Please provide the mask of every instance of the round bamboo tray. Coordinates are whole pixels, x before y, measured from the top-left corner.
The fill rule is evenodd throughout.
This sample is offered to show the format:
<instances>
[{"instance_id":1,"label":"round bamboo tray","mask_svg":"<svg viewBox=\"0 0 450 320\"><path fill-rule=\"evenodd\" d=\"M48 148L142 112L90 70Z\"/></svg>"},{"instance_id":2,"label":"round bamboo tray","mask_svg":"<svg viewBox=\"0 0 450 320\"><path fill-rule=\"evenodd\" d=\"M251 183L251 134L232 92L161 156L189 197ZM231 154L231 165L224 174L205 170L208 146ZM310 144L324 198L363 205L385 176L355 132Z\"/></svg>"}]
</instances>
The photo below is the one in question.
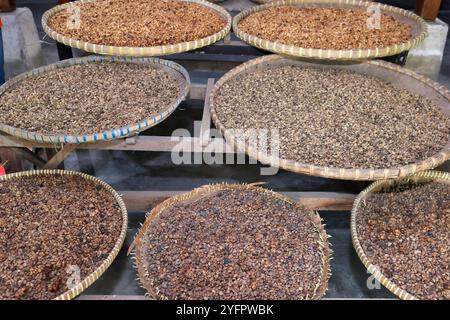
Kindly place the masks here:
<instances>
[{"instance_id":1,"label":"round bamboo tray","mask_svg":"<svg viewBox=\"0 0 450 320\"><path fill-rule=\"evenodd\" d=\"M95 177L82 173L72 171L58 170L38 170L34 171L27 171L8 174L4 176L0 176L0 182L12 180L21 177L48 176L60 176L64 175L71 176L78 176L88 181L90 181L102 187L112 194L120 208L122 219L122 225L120 234L113 248L106 259L101 264L97 269L83 279L78 285L54 298L56 300L70 300L79 295L91 285L108 269L118 254L126 237L128 225L128 216L125 204L120 195L108 184Z\"/></svg>"},{"instance_id":2,"label":"round bamboo tray","mask_svg":"<svg viewBox=\"0 0 450 320\"><path fill-rule=\"evenodd\" d=\"M42 26L47 35L53 39L68 46L97 54L119 56L130 56L143 57L167 55L189 51L213 44L226 36L229 32L231 28L231 16L225 9L213 3L202 0L182 0L182 1L195 3L206 7L214 11L221 16L227 21L226 26L218 32L210 36L192 41L173 44L149 47L126 47L103 45L90 43L68 37L58 33L50 28L48 24L49 19L56 13L78 4L95 2L98 0L80 0L56 6L45 12L42 17Z\"/></svg>"},{"instance_id":3,"label":"round bamboo tray","mask_svg":"<svg viewBox=\"0 0 450 320\"><path fill-rule=\"evenodd\" d=\"M148 236L147 232L154 220L165 210L178 203L183 202L192 202L206 195L223 190L254 190L284 201L297 207L301 207L301 205L292 199L280 194L264 188L258 187L254 184L217 184L213 185L208 185L197 188L189 192L172 197L166 200L154 208L151 212L147 214L146 221L142 226L135 239L130 247L129 252L132 252L135 258L135 267L137 270L141 284L151 298L156 299L168 299L164 296L153 287L153 282L149 275L144 256L145 252L142 248L145 244ZM320 280L317 284L314 291L308 299L314 300L319 299L325 294L328 286L328 280L331 274L330 263L330 259L332 252L328 240L328 236L322 223L322 220L317 212L309 211L310 218L316 227L314 231L318 233L319 239L319 250L321 251L322 263L320 271L321 275Z\"/></svg>"},{"instance_id":4,"label":"round bamboo tray","mask_svg":"<svg viewBox=\"0 0 450 320\"><path fill-rule=\"evenodd\" d=\"M0 87L0 96L10 87L26 78L32 77L48 73L58 69L62 69L73 65L84 64L89 64L104 61L126 62L130 63L147 64L155 68L163 69L178 79L180 84L178 97L170 105L166 106L157 114L150 115L146 118L141 120L137 123L124 124L124 127L114 128L103 132L81 133L64 132L44 133L37 131L34 132L0 123L0 130L20 139L39 143L58 144L64 143L71 144L92 143L125 138L137 134L158 124L167 118L185 98L189 92L190 82L189 74L183 67L176 63L170 61L157 58L135 58L119 57L97 56L88 56L80 58L73 58L35 69L29 72L18 75L7 82Z\"/></svg>"},{"instance_id":5,"label":"round bamboo tray","mask_svg":"<svg viewBox=\"0 0 450 320\"><path fill-rule=\"evenodd\" d=\"M388 180L378 181L373 183L359 194L354 203L351 214L351 233L353 245L360 259L369 272L385 287L394 294L403 300L417 300L418 298L398 286L385 276L376 266L372 264L370 260L365 253L358 238L356 226L356 220L361 202L368 196L381 190L389 188L395 185L399 182L410 182L411 184L429 181L441 181L446 183L450 183L450 174L445 172L433 171L425 171L416 174L410 177L398 180Z\"/></svg>"},{"instance_id":6,"label":"round bamboo tray","mask_svg":"<svg viewBox=\"0 0 450 320\"><path fill-rule=\"evenodd\" d=\"M413 13L396 7L382 4L375 4L381 9L381 13L392 16L400 22L410 25L412 28L412 37L409 41L382 48L372 48L341 50L306 48L271 41L254 36L243 31L238 26L240 21L251 14L272 7L285 6L287 5L299 7L329 7L333 8L365 10L369 7L374 6L373 2L352 0L283 0L279 1L274 1L258 6L253 7L243 11L234 17L232 25L234 33L242 40L255 47L272 52L291 56L309 58L331 60L356 60L377 58L396 55L407 51L421 43L427 37L427 29L425 21L421 18Z\"/></svg>"},{"instance_id":7,"label":"round bamboo tray","mask_svg":"<svg viewBox=\"0 0 450 320\"><path fill-rule=\"evenodd\" d=\"M300 163L292 160L274 157L259 151L238 139L229 129L224 126L218 118L215 108L215 97L219 88L227 81L237 75L263 69L270 67L287 65L316 67L323 68L338 68L378 77L396 86L413 92L417 92L433 101L446 114L450 117L450 93L446 88L431 80L414 72L390 63L378 60L368 61L352 64L344 63L330 64L317 61L304 61L285 58L279 55L268 55L244 63L225 74L215 85L209 97L212 119L216 127L231 146L257 160L264 164L277 166L288 171L321 177L346 180L375 180L404 177L417 172L434 168L450 158L450 139L441 151L429 158L421 160L415 163L393 168L356 168L352 169L318 166L312 164Z\"/></svg>"}]
</instances>

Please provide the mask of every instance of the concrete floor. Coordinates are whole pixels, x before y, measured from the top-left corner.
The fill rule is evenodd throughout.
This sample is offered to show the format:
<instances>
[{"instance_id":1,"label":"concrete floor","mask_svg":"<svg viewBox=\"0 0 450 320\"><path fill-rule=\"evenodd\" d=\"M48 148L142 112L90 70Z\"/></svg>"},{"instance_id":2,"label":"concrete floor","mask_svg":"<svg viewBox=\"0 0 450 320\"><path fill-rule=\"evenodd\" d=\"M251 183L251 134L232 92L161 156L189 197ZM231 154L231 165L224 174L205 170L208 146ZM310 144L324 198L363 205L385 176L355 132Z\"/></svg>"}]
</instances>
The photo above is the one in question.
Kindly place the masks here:
<instances>
[{"instance_id":1,"label":"concrete floor","mask_svg":"<svg viewBox=\"0 0 450 320\"><path fill-rule=\"evenodd\" d=\"M66 161L66 168L78 170L95 175L109 183L118 190L188 190L204 184L227 181L235 183L261 181L259 173L259 165L227 165L221 166L191 165L174 166L171 161L170 154L154 152L150 153L139 152L95 151L74 152ZM369 290L366 284L369 277L354 251L351 242L349 230L349 212L325 212L321 215L326 219L328 233L334 237L330 240L334 246L334 259L332 263L333 275L330 280L327 298L392 298L393 296L385 288ZM140 294L144 293L135 280L136 276L131 264L131 260L126 257L125 253L139 225L144 219L143 213L133 211L130 215L129 236L120 255L103 277L87 290L86 294ZM332 180L312 177L281 171L276 175L263 178L271 189L282 191L330 191L359 193L368 183ZM169 135L175 128L192 128L193 121L202 119L201 102L183 103L171 117L159 126L144 133L148 134ZM56 1L44 0L37 1L27 0L17 0L18 6L27 6L33 11L41 40L41 44L45 55L46 63L51 63L58 60L55 43L46 37L40 24L40 17L44 11L53 6ZM448 42L442 67L440 82L450 88L450 42ZM221 73L203 74L193 77L194 81L205 82L207 77L220 77ZM450 171L448 163L442 169ZM444 18L449 16L443 12ZM408 2L396 1L403 4Z\"/></svg>"}]
</instances>

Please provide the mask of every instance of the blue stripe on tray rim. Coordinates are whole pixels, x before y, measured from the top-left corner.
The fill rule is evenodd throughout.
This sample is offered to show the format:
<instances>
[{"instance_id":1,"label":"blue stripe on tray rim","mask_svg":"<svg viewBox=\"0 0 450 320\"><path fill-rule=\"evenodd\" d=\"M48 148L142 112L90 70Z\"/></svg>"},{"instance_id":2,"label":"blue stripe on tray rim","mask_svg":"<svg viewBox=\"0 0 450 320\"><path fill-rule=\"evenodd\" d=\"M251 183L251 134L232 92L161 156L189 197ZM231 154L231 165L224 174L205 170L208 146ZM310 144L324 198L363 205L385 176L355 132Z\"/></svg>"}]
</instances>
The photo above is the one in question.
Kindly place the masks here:
<instances>
[{"instance_id":1,"label":"blue stripe on tray rim","mask_svg":"<svg viewBox=\"0 0 450 320\"><path fill-rule=\"evenodd\" d=\"M190 78L188 72L179 65L171 61L155 57L140 57L138 58L130 57L99 56L93 55L88 57L74 58L57 62L44 67L36 68L28 72L21 78L14 78L2 85L0 94L4 92L12 85L30 76L37 76L45 74L49 71L62 69L74 65L79 64L83 65L95 62L108 61L122 61L127 62L138 61L163 65L171 68L179 72L183 76L187 86L175 103L170 105L166 111L158 113L159 119L158 121L155 114L151 116L153 126L158 123L171 114L183 100L189 91L190 83ZM20 137L37 142L40 140L44 143L48 141L51 143L62 143L61 138L65 144L71 143L75 140L79 144L90 141L86 134L81 135L82 142L79 135L69 135L58 132L54 134L48 133L46 135L37 131L33 132L25 130L2 125L5 131L17 137L16 131L20 130ZM103 132L103 140L115 139L118 136L123 137L133 133L128 124L121 128ZM148 119L150 118L145 118L142 124L142 120L137 121L137 133L143 129L150 126ZM92 138L94 142L98 141L98 133L93 133ZM29 138L31 133L34 139ZM108 132L111 134L108 138ZM124 132L125 127L126 133Z\"/></svg>"}]
</instances>

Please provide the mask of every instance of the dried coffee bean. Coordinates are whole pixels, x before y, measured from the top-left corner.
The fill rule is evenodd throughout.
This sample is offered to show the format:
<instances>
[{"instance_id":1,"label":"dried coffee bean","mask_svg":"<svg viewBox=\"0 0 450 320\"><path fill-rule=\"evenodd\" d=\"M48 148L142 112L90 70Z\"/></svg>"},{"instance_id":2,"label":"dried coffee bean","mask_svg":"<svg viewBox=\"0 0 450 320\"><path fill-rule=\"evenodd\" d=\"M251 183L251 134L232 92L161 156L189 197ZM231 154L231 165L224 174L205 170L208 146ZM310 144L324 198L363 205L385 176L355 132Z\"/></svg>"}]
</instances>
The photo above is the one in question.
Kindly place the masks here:
<instances>
[{"instance_id":1,"label":"dried coffee bean","mask_svg":"<svg viewBox=\"0 0 450 320\"><path fill-rule=\"evenodd\" d=\"M386 14L382 14L379 28L368 24L373 14L365 11L359 10L328 8L303 8L292 6L277 6L253 13L241 20L238 25L241 30L257 37L275 42L307 48L343 50L348 49L363 49L384 47L405 42L411 39L411 27Z\"/></svg>"},{"instance_id":2,"label":"dried coffee bean","mask_svg":"<svg viewBox=\"0 0 450 320\"><path fill-rule=\"evenodd\" d=\"M376 265L385 276L399 287L420 299L447 299L450 291L450 183L430 182L408 186L404 185L401 189L385 190L379 193L371 194L362 202L356 220L357 235L365 253L372 264Z\"/></svg>"},{"instance_id":3,"label":"dried coffee bean","mask_svg":"<svg viewBox=\"0 0 450 320\"><path fill-rule=\"evenodd\" d=\"M342 168L385 168L401 166L423 160L434 155L445 147L450 137L450 118L429 99L395 86L378 78L340 69L325 69L291 66L273 67L238 75L230 79L220 86L214 98L213 105L218 119L226 129L233 130L255 148L262 147L253 143L250 139L257 129L279 129L279 143L272 142L272 136L268 136L268 147L279 144L279 150L262 149L266 153L279 151L279 157L301 163Z\"/></svg>"},{"instance_id":4,"label":"dried coffee bean","mask_svg":"<svg viewBox=\"0 0 450 320\"><path fill-rule=\"evenodd\" d=\"M127 125L134 124L162 111L174 103L180 93L180 81L163 69L159 69L147 64L112 62L97 62L83 65L75 65L27 78L15 84L0 96L0 122L18 128L46 133L62 132L66 133L89 134L115 129Z\"/></svg>"},{"instance_id":5,"label":"dried coffee bean","mask_svg":"<svg viewBox=\"0 0 450 320\"><path fill-rule=\"evenodd\" d=\"M317 292L316 285L326 280L326 272L323 259L328 259L328 253L322 257L317 221L318 217L307 211L267 193L253 190L237 190L227 189L200 196L198 199L177 203L164 210L150 225L139 244L141 255L150 280L158 296L173 299L297 299L324 294ZM210 212L214 208L216 213L203 217L198 212Z\"/></svg>"},{"instance_id":6,"label":"dried coffee bean","mask_svg":"<svg viewBox=\"0 0 450 320\"><path fill-rule=\"evenodd\" d=\"M81 280L98 268L105 258L113 248L122 228L122 216L120 211L112 205L117 202L111 193L105 189L98 190L95 183L76 176L48 175L15 178L11 180L0 182L0 188L7 188L11 191L6 194L0 194L0 219L4 222L0 234L0 299L53 299L69 289L67 284L70 277L74 275L75 270L67 267L74 266L79 268Z\"/></svg>"},{"instance_id":7,"label":"dried coffee bean","mask_svg":"<svg viewBox=\"0 0 450 320\"><path fill-rule=\"evenodd\" d=\"M222 30L226 25L226 20L219 14L203 5L197 3L175 0L99 0L92 3L76 4L80 11L80 28L74 28L68 22L73 14L72 10L62 10L53 15L48 22L48 26L58 33L74 39L101 45L136 47L145 47L174 44L196 40L210 36Z\"/></svg>"}]
</instances>

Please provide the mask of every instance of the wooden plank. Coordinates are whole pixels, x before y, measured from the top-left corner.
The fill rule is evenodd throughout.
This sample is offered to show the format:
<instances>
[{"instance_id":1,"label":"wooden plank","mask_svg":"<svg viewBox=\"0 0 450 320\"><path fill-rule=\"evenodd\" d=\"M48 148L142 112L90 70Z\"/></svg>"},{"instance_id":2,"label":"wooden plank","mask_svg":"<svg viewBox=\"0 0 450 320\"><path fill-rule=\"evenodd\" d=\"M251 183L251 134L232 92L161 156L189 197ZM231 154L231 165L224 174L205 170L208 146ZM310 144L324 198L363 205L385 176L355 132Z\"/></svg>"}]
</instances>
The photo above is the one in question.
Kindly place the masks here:
<instances>
[{"instance_id":1,"label":"wooden plank","mask_svg":"<svg viewBox=\"0 0 450 320\"><path fill-rule=\"evenodd\" d=\"M162 136L137 136L132 138L114 140L110 141L75 145L78 149L115 150L134 151L146 151L169 152L173 151L175 147L186 151L197 152L201 152L208 148L208 151L214 151L217 153L235 153L234 149L225 143L223 139L219 138L210 139L208 146L201 146L199 138ZM0 147L17 147L30 146L44 148L53 148L56 146L47 144L37 143L22 140L15 137L0 134Z\"/></svg>"},{"instance_id":2,"label":"wooden plank","mask_svg":"<svg viewBox=\"0 0 450 320\"><path fill-rule=\"evenodd\" d=\"M77 144L65 144L62 149L55 154L44 166L43 168L46 169L54 169L58 167L71 152L77 148Z\"/></svg>"},{"instance_id":3,"label":"wooden plank","mask_svg":"<svg viewBox=\"0 0 450 320\"><path fill-rule=\"evenodd\" d=\"M152 300L152 299L146 296L142 295L85 295L83 294L76 298L76 300Z\"/></svg>"},{"instance_id":4,"label":"wooden plank","mask_svg":"<svg viewBox=\"0 0 450 320\"><path fill-rule=\"evenodd\" d=\"M156 136L138 136L135 138L136 144L130 144L125 141L127 140L120 140L108 142L102 142L94 144L83 144L78 146L78 148L83 149L115 150L144 151L171 152L175 150L182 150L186 152L203 152L207 147L209 151L213 150L218 153L235 153L234 149L225 143L223 139L217 138L211 139L207 146L201 146L199 138L195 137L192 138L188 137L180 138L182 137Z\"/></svg>"},{"instance_id":5,"label":"wooden plank","mask_svg":"<svg viewBox=\"0 0 450 320\"><path fill-rule=\"evenodd\" d=\"M210 133L211 121L210 110L209 97L214 86L214 84L215 80L213 78L209 78L207 82L206 93L204 101L204 105L202 118L200 132L200 142L201 146L205 146L209 143L210 139Z\"/></svg>"},{"instance_id":6,"label":"wooden plank","mask_svg":"<svg viewBox=\"0 0 450 320\"><path fill-rule=\"evenodd\" d=\"M142 295L89 295L83 294L76 298L76 300L117 300L153 300L152 298ZM352 297L346 298L326 298L326 297L322 299L325 300L399 300L395 298L375 298L377 299L369 298L350 298Z\"/></svg>"},{"instance_id":7,"label":"wooden plank","mask_svg":"<svg viewBox=\"0 0 450 320\"><path fill-rule=\"evenodd\" d=\"M15 152L17 154L22 158L34 164L36 167L41 168L45 165L46 162L40 157L35 153L31 151L27 148L16 147L12 147L12 148Z\"/></svg>"},{"instance_id":8,"label":"wooden plank","mask_svg":"<svg viewBox=\"0 0 450 320\"><path fill-rule=\"evenodd\" d=\"M347 211L351 210L354 200L356 196L352 194L327 192L280 192L298 201L311 210L330 211ZM185 192L187 191L119 191L123 198L129 211L148 211L161 202L172 196Z\"/></svg>"},{"instance_id":9,"label":"wooden plank","mask_svg":"<svg viewBox=\"0 0 450 320\"><path fill-rule=\"evenodd\" d=\"M308 208L312 210L327 211L351 211L353 203L356 197L354 194L339 193L331 192L281 192L284 194L298 201Z\"/></svg>"}]
</instances>

